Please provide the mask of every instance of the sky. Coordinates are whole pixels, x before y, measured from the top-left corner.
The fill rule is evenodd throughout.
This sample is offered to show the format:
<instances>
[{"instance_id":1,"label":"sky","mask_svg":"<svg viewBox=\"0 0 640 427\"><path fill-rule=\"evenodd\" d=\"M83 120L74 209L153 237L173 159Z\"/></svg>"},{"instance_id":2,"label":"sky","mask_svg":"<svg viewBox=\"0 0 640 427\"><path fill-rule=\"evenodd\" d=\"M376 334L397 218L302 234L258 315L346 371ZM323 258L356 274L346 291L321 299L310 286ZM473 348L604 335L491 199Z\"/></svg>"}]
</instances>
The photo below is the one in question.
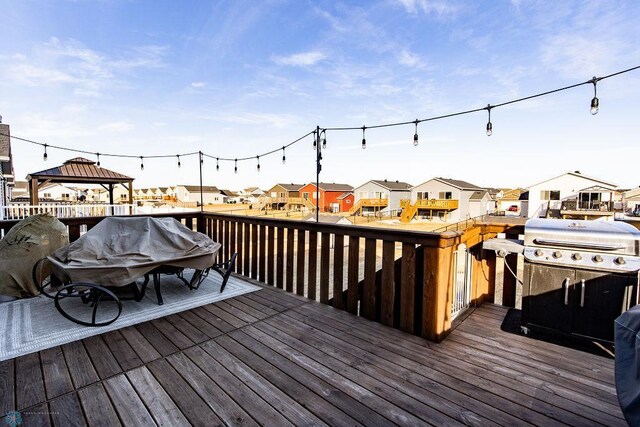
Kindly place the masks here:
<instances>
[{"instance_id":1,"label":"sky","mask_svg":"<svg viewBox=\"0 0 640 427\"><path fill-rule=\"evenodd\" d=\"M134 156L130 158L100 157L101 166L135 178L134 188L199 183L198 156L182 155L178 169L176 155L203 151L203 184L236 190L256 185L266 190L275 184L316 182L315 153L310 135L285 150L286 164L282 162L282 147L317 128L373 126L429 118L475 109L578 83L640 65L640 1L416 0L347 1L266 0L192 1L159 0L0 0L0 114L14 136L70 149ZM593 84L491 110L493 136L486 136L487 111L418 124L419 145L413 145L414 124L365 130L366 149L361 149L363 130L326 131L327 147L323 151L321 181L360 185L371 179L401 180L416 185L438 176L464 180L483 187L525 187L572 170L628 188L640 186L638 167L640 124L640 69L598 82L599 114L590 115ZM16 178L50 168L78 155L96 160L94 155L50 148L45 162L42 146L11 140ZM252 158L238 163L220 160L217 172L215 158ZM170 158L145 158L142 171L139 156L166 156Z\"/></svg>"}]
</instances>

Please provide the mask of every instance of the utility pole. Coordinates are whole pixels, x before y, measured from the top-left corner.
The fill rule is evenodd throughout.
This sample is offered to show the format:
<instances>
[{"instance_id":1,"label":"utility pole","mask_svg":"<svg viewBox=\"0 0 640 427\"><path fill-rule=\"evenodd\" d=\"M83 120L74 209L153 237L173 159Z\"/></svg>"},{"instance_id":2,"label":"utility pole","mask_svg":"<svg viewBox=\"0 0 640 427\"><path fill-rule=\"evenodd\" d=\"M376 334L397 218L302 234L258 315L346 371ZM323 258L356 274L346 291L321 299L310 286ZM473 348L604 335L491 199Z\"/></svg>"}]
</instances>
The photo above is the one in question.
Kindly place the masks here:
<instances>
[{"instance_id":1,"label":"utility pole","mask_svg":"<svg viewBox=\"0 0 640 427\"><path fill-rule=\"evenodd\" d=\"M319 222L319 207L320 201L319 182L319 178L322 167L321 164L322 157L321 148L320 134L320 130L319 126L317 126L314 137L315 138L316 152L317 173L316 174L316 222Z\"/></svg>"},{"instance_id":2,"label":"utility pole","mask_svg":"<svg viewBox=\"0 0 640 427\"><path fill-rule=\"evenodd\" d=\"M200 187L200 207L201 207L200 211L203 212L203 175L202 171L203 163L203 155L202 151L199 151L199 167Z\"/></svg>"}]
</instances>

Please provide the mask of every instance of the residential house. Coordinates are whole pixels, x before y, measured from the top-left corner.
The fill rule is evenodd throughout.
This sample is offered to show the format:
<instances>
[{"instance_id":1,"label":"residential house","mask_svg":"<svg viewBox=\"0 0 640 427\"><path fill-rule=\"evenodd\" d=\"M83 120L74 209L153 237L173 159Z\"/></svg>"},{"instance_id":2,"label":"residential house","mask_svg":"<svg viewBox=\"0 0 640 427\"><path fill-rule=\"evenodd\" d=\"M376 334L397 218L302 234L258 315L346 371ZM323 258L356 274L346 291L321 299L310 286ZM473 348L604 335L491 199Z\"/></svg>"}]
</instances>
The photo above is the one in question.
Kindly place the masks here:
<instances>
[{"instance_id":1,"label":"residential house","mask_svg":"<svg viewBox=\"0 0 640 427\"><path fill-rule=\"evenodd\" d=\"M308 183L299 190L301 200L296 200L290 199L290 205L295 204L307 207L312 210L318 205L321 212L341 212L343 207L348 206L347 211L353 203L353 187L347 184L325 183L319 183L318 188L315 183ZM319 195L319 204L317 199Z\"/></svg>"},{"instance_id":2,"label":"residential house","mask_svg":"<svg viewBox=\"0 0 640 427\"><path fill-rule=\"evenodd\" d=\"M269 196L268 203L271 209L284 209L288 204L290 198L300 198L300 189L305 185L301 184L292 184L278 183L267 191L267 195Z\"/></svg>"},{"instance_id":3,"label":"residential house","mask_svg":"<svg viewBox=\"0 0 640 427\"><path fill-rule=\"evenodd\" d=\"M354 206L349 210L349 214L376 215L378 212L384 215L400 211L400 200L411 199L411 185L405 182L397 181L390 181L386 180L371 180L359 186L354 189Z\"/></svg>"},{"instance_id":4,"label":"residential house","mask_svg":"<svg viewBox=\"0 0 640 427\"><path fill-rule=\"evenodd\" d=\"M528 211L528 191L521 188L516 188L514 189L503 189L500 196L497 199L497 203L496 210L500 212L504 212L505 216L526 216Z\"/></svg>"},{"instance_id":5,"label":"residential house","mask_svg":"<svg viewBox=\"0 0 640 427\"><path fill-rule=\"evenodd\" d=\"M201 198L201 187L198 185L177 185L175 188L175 196L177 201L183 203L193 203L200 204ZM204 205L213 204L219 204L224 203L224 197L216 186L202 186L202 201Z\"/></svg>"},{"instance_id":6,"label":"residential house","mask_svg":"<svg viewBox=\"0 0 640 427\"><path fill-rule=\"evenodd\" d=\"M243 202L254 203L258 202L264 198L266 194L264 191L257 187L250 187L245 189L241 190L237 193L241 198Z\"/></svg>"},{"instance_id":7,"label":"residential house","mask_svg":"<svg viewBox=\"0 0 640 427\"><path fill-rule=\"evenodd\" d=\"M242 202L242 198L236 193L230 190L222 189L221 188L220 192L223 197L224 204L225 203L240 203Z\"/></svg>"},{"instance_id":8,"label":"residential house","mask_svg":"<svg viewBox=\"0 0 640 427\"><path fill-rule=\"evenodd\" d=\"M400 204L403 209L401 216L401 222L409 222L417 215L427 219L438 218L447 222L457 222L469 218L487 213L486 203L489 196L477 192L487 190L467 182L448 178L437 177L411 188L411 200L405 200ZM475 201L470 202L472 195ZM478 204L478 200L483 202Z\"/></svg>"},{"instance_id":9,"label":"residential house","mask_svg":"<svg viewBox=\"0 0 640 427\"><path fill-rule=\"evenodd\" d=\"M623 199L624 203L623 208L624 212L636 216L640 216L640 187L628 190L623 193Z\"/></svg>"},{"instance_id":10,"label":"residential house","mask_svg":"<svg viewBox=\"0 0 640 427\"><path fill-rule=\"evenodd\" d=\"M547 217L587 219L596 219L606 217L613 217L616 208L621 209L621 200L622 196L616 189L616 185L606 181L581 174L579 171L566 173L546 180L529 187L528 217Z\"/></svg>"},{"instance_id":11,"label":"residential house","mask_svg":"<svg viewBox=\"0 0 640 427\"><path fill-rule=\"evenodd\" d=\"M8 124L2 124L2 120L0 115L0 206L6 206L12 197L12 190L15 184L15 179L14 175L13 162L11 151L10 134L10 128Z\"/></svg>"},{"instance_id":12,"label":"residential house","mask_svg":"<svg viewBox=\"0 0 640 427\"><path fill-rule=\"evenodd\" d=\"M26 181L15 181L15 185L11 190L11 198L7 200L13 201L17 199L23 199L29 201L28 182Z\"/></svg>"}]
</instances>

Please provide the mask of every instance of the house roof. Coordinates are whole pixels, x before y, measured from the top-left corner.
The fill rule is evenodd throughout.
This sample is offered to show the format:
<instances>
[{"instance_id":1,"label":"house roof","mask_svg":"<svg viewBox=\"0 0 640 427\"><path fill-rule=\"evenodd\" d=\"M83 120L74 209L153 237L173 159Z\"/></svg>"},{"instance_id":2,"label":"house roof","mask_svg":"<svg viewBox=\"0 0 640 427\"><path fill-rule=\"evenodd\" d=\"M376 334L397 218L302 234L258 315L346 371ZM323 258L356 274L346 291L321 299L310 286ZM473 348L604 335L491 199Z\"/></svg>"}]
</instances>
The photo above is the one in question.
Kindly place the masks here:
<instances>
[{"instance_id":1,"label":"house roof","mask_svg":"<svg viewBox=\"0 0 640 427\"><path fill-rule=\"evenodd\" d=\"M487 190L477 190L479 191L474 191L474 193L470 196L470 200L480 201L488 192Z\"/></svg>"},{"instance_id":2,"label":"house roof","mask_svg":"<svg viewBox=\"0 0 640 427\"><path fill-rule=\"evenodd\" d=\"M391 181L386 179L384 180L373 180L369 181L377 184L391 191L408 191L413 186L405 182L397 181Z\"/></svg>"},{"instance_id":3,"label":"house roof","mask_svg":"<svg viewBox=\"0 0 640 427\"><path fill-rule=\"evenodd\" d=\"M29 174L28 179L51 179L57 182L107 182L115 183L120 182L133 181L134 178L112 171L108 169L96 166L96 162L80 157L66 160L62 165L45 170Z\"/></svg>"},{"instance_id":4,"label":"house roof","mask_svg":"<svg viewBox=\"0 0 640 427\"><path fill-rule=\"evenodd\" d=\"M453 186L459 189L464 190L478 190L482 188L465 181L441 177L437 177L433 179L435 179Z\"/></svg>"},{"instance_id":5,"label":"house roof","mask_svg":"<svg viewBox=\"0 0 640 427\"><path fill-rule=\"evenodd\" d=\"M229 197L235 197L238 195L234 192L229 190L223 189L221 189L220 192L221 194L226 196Z\"/></svg>"},{"instance_id":6,"label":"house roof","mask_svg":"<svg viewBox=\"0 0 640 427\"><path fill-rule=\"evenodd\" d=\"M320 189L324 190L325 191L342 192L353 191L353 187L350 185L346 184L328 183L324 183L320 182L319 185ZM312 183L311 184L315 186L315 185L316 184Z\"/></svg>"},{"instance_id":7,"label":"house roof","mask_svg":"<svg viewBox=\"0 0 640 427\"><path fill-rule=\"evenodd\" d=\"M213 186L203 186L202 188L202 192L205 193L220 193L220 191L217 187ZM200 186L198 185L180 185L183 187L188 191L191 192L200 192Z\"/></svg>"},{"instance_id":8,"label":"house roof","mask_svg":"<svg viewBox=\"0 0 640 427\"><path fill-rule=\"evenodd\" d=\"M593 186L591 186L580 190L577 192L616 192L613 189L597 185Z\"/></svg>"},{"instance_id":9,"label":"house roof","mask_svg":"<svg viewBox=\"0 0 640 427\"><path fill-rule=\"evenodd\" d=\"M513 189L503 190L503 197L500 198L500 200L520 200L520 197L526 190L520 188L517 188Z\"/></svg>"},{"instance_id":10,"label":"house roof","mask_svg":"<svg viewBox=\"0 0 640 427\"><path fill-rule=\"evenodd\" d=\"M532 185L530 187L538 186L549 181L551 181L566 175L570 175L582 178L589 180L612 187L617 187L617 185L600 179L581 174L578 170L573 172L568 172L545 180Z\"/></svg>"},{"instance_id":11,"label":"house roof","mask_svg":"<svg viewBox=\"0 0 640 427\"><path fill-rule=\"evenodd\" d=\"M259 189L258 187L247 187L249 188L245 188L244 190L246 193L250 193Z\"/></svg>"},{"instance_id":12,"label":"house roof","mask_svg":"<svg viewBox=\"0 0 640 427\"><path fill-rule=\"evenodd\" d=\"M337 198L338 200L342 200L351 195L353 195L353 192L349 191L347 192L345 192L338 197Z\"/></svg>"},{"instance_id":13,"label":"house roof","mask_svg":"<svg viewBox=\"0 0 640 427\"><path fill-rule=\"evenodd\" d=\"M632 189L631 189L624 193L624 197L626 198L630 198L640 196L640 187ZM17 183L16 184L17 186Z\"/></svg>"},{"instance_id":14,"label":"house roof","mask_svg":"<svg viewBox=\"0 0 640 427\"><path fill-rule=\"evenodd\" d=\"M285 190L290 191L297 191L305 185L303 184L293 184L295 183L287 184L283 183L279 183L274 186L274 187L277 186L283 187Z\"/></svg>"}]
</instances>

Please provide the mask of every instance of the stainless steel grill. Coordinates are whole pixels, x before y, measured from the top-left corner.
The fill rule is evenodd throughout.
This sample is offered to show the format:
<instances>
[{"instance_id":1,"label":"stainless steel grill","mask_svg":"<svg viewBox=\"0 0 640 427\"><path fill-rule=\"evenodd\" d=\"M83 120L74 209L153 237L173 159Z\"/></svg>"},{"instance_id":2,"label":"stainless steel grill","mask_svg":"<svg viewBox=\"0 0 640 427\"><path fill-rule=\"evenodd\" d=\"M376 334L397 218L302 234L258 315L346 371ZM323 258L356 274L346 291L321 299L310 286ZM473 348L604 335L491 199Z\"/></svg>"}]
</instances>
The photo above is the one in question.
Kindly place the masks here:
<instances>
[{"instance_id":1,"label":"stainless steel grill","mask_svg":"<svg viewBox=\"0 0 640 427\"><path fill-rule=\"evenodd\" d=\"M528 221L525 226L524 245L523 330L541 329L606 341L613 341L614 319L637 302L638 272L640 268L640 231L626 223L535 218Z\"/></svg>"}]
</instances>

